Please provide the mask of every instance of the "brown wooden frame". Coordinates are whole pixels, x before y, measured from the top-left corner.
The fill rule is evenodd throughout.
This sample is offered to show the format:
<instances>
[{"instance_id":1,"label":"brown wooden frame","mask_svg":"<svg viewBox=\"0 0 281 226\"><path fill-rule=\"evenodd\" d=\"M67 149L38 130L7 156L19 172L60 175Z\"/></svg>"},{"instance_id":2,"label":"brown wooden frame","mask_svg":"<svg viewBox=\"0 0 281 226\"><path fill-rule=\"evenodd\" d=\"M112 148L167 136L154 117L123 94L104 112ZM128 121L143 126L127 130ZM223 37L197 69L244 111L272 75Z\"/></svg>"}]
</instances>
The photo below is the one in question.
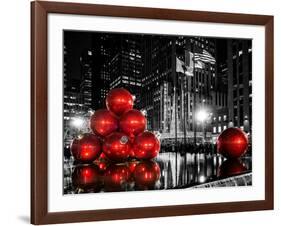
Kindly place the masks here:
<instances>
[{"instance_id":1,"label":"brown wooden frame","mask_svg":"<svg viewBox=\"0 0 281 226\"><path fill-rule=\"evenodd\" d=\"M85 4L39 1L31 2L31 224L43 224L75 222L139 218L173 216L243 211L264 210L273 209L274 198L273 193L273 114L273 27L273 16L240 14L196 11L165 9L116 6ZM48 13L74 14L85 15L112 16L118 17L155 19L185 21L209 22L218 23L261 25L265 27L265 120L265 200L219 203L183 205L151 207L80 211L62 212L48 212L47 164L48 146L47 124L48 120L47 114L48 104L47 81L47 23L48 25L47 17Z\"/></svg>"}]
</instances>

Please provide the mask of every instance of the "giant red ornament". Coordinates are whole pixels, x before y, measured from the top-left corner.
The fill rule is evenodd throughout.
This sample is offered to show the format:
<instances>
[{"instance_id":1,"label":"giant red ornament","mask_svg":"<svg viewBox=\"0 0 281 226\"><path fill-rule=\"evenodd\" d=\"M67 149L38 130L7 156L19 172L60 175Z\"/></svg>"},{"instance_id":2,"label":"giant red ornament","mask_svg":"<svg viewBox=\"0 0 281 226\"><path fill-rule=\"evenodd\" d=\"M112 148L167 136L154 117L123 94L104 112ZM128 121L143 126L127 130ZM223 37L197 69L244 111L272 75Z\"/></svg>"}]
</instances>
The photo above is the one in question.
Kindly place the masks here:
<instances>
[{"instance_id":1,"label":"giant red ornament","mask_svg":"<svg viewBox=\"0 0 281 226\"><path fill-rule=\"evenodd\" d=\"M160 176L160 170L159 166L156 162L152 161L143 161L136 165L134 171L134 178L136 187L139 189L145 190L146 189L150 189L154 188L156 182L159 180Z\"/></svg>"},{"instance_id":2,"label":"giant red ornament","mask_svg":"<svg viewBox=\"0 0 281 226\"><path fill-rule=\"evenodd\" d=\"M97 192L100 190L101 186L101 175L99 169L96 165L92 164L94 165L80 165L76 166L72 174L72 183L75 188L79 188L84 190L86 192L92 191Z\"/></svg>"},{"instance_id":3,"label":"giant red ornament","mask_svg":"<svg viewBox=\"0 0 281 226\"><path fill-rule=\"evenodd\" d=\"M102 110L98 110L91 116L90 125L91 128L94 133L102 137L106 136L110 134L118 129L118 121L116 117L109 111L106 109L100 109Z\"/></svg>"},{"instance_id":4,"label":"giant red ornament","mask_svg":"<svg viewBox=\"0 0 281 226\"><path fill-rule=\"evenodd\" d=\"M134 156L138 159L150 159L155 158L158 154L160 150L160 142L156 136L155 137L154 133L147 131L146 131L141 134L135 137L134 144L133 152L134 150Z\"/></svg>"},{"instance_id":5,"label":"giant red ornament","mask_svg":"<svg viewBox=\"0 0 281 226\"><path fill-rule=\"evenodd\" d=\"M240 161L237 159L229 159L225 161L220 165L218 172L218 176L221 177L225 177L232 176L243 173L243 172L247 171L247 169L245 165Z\"/></svg>"},{"instance_id":6,"label":"giant red ornament","mask_svg":"<svg viewBox=\"0 0 281 226\"><path fill-rule=\"evenodd\" d=\"M135 168L139 163L139 161L131 160L133 161L129 161L128 163L128 167L131 173L133 173L135 169Z\"/></svg>"},{"instance_id":7,"label":"giant red ornament","mask_svg":"<svg viewBox=\"0 0 281 226\"><path fill-rule=\"evenodd\" d=\"M144 115L139 111L134 109L132 109L123 114L120 119L119 124L120 130L125 133L131 138L141 133L145 130L146 124L146 119Z\"/></svg>"},{"instance_id":8,"label":"giant red ornament","mask_svg":"<svg viewBox=\"0 0 281 226\"><path fill-rule=\"evenodd\" d=\"M219 135L219 136L217 140L217 149L220 154L227 158L238 158L243 155L247 151L248 145L248 140L247 136L241 129L237 128L229 128L225 130Z\"/></svg>"},{"instance_id":9,"label":"giant red ornament","mask_svg":"<svg viewBox=\"0 0 281 226\"><path fill-rule=\"evenodd\" d=\"M111 164L106 170L104 174L104 187L106 191L119 191L126 190L127 185L130 178L130 172L128 168L125 164Z\"/></svg>"},{"instance_id":10,"label":"giant red ornament","mask_svg":"<svg viewBox=\"0 0 281 226\"><path fill-rule=\"evenodd\" d=\"M106 137L103 144L103 152L106 156L106 157L112 161L119 162L126 161L130 154L130 148L129 139L126 134L125 134L121 132L113 132L113 133Z\"/></svg>"},{"instance_id":11,"label":"giant red ornament","mask_svg":"<svg viewBox=\"0 0 281 226\"><path fill-rule=\"evenodd\" d=\"M106 98L106 103L107 109L114 113L115 115L120 116L127 111L133 108L133 97L130 92L123 88L116 88L111 90L110 90Z\"/></svg>"},{"instance_id":12,"label":"giant red ornament","mask_svg":"<svg viewBox=\"0 0 281 226\"><path fill-rule=\"evenodd\" d=\"M86 133L79 137L74 139L71 145L71 152L76 161L83 162L89 162L93 161L98 158L101 153L102 149L100 148L102 147L101 143L99 139L96 135L88 133Z\"/></svg>"},{"instance_id":13,"label":"giant red ornament","mask_svg":"<svg viewBox=\"0 0 281 226\"><path fill-rule=\"evenodd\" d=\"M100 161L96 162L96 163L99 168L101 172L104 172L108 166L108 162L103 161Z\"/></svg>"}]
</instances>

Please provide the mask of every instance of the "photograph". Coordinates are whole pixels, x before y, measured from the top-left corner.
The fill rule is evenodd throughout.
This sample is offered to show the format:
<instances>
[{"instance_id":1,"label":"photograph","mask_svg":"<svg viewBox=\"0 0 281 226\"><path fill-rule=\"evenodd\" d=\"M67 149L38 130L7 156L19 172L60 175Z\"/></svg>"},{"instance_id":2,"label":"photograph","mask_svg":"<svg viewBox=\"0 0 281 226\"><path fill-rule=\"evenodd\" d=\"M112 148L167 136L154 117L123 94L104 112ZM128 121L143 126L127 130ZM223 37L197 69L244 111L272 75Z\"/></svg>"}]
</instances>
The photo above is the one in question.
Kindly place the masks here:
<instances>
[{"instance_id":1,"label":"photograph","mask_svg":"<svg viewBox=\"0 0 281 226\"><path fill-rule=\"evenodd\" d=\"M62 55L63 61L63 142L63 195L86 193L117 192L176 189L215 189L219 187L252 186L252 148L251 142L252 130L252 39L246 39L154 34L149 34L64 30Z\"/></svg>"}]
</instances>

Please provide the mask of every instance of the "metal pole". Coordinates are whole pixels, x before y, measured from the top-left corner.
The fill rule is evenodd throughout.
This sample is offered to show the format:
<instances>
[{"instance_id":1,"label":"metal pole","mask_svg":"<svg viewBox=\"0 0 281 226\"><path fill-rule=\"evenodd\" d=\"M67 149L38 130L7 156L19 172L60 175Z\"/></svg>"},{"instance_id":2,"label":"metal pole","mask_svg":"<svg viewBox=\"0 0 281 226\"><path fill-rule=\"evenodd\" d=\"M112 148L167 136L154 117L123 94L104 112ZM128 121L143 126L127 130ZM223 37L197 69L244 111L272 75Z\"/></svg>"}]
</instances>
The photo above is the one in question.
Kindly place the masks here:
<instances>
[{"instance_id":1,"label":"metal pole","mask_svg":"<svg viewBox=\"0 0 281 226\"><path fill-rule=\"evenodd\" d=\"M172 61L172 71L174 86L174 99L175 113L174 111L175 119L175 148L177 148L177 100L177 94L176 90L177 82L176 63L176 53L175 38L173 38L172 41L172 56L175 58Z\"/></svg>"},{"instance_id":2,"label":"metal pole","mask_svg":"<svg viewBox=\"0 0 281 226\"><path fill-rule=\"evenodd\" d=\"M175 115L175 144L177 148L177 109L178 111L177 107L178 109L177 104L178 99L177 101L178 98L177 97L176 86L174 86L174 98L175 96L174 100L175 98L175 104L174 102L175 108L175 113L174 111Z\"/></svg>"},{"instance_id":3,"label":"metal pole","mask_svg":"<svg viewBox=\"0 0 281 226\"><path fill-rule=\"evenodd\" d=\"M203 140L202 140L204 144L205 142L205 122L203 119L202 123L202 127L203 137L202 135Z\"/></svg>"},{"instance_id":4,"label":"metal pole","mask_svg":"<svg viewBox=\"0 0 281 226\"><path fill-rule=\"evenodd\" d=\"M193 59L192 57L193 63L193 86L194 98L193 109L193 113L194 129L193 127L194 133L194 143L196 146L196 141L197 131L196 131L197 129L195 116L196 110L196 81L195 66L194 53L194 49L193 52Z\"/></svg>"},{"instance_id":5,"label":"metal pole","mask_svg":"<svg viewBox=\"0 0 281 226\"><path fill-rule=\"evenodd\" d=\"M183 102L183 121L184 137L184 143L185 147L187 142L186 141L186 106L185 93L186 95L185 90L186 92L185 88L185 84L184 83L186 78L186 74L184 78L183 77L182 86ZM186 70L183 71L186 73Z\"/></svg>"}]
</instances>

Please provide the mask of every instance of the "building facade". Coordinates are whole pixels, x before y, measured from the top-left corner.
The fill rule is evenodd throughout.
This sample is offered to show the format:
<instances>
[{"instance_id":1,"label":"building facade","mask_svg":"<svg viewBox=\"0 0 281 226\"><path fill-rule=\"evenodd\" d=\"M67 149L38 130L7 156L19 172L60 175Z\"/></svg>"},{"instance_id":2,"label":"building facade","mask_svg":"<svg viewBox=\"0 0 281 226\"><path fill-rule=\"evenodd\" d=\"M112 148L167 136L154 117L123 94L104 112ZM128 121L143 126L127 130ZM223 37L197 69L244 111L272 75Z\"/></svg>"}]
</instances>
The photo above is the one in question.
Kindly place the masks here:
<instances>
[{"instance_id":1,"label":"building facade","mask_svg":"<svg viewBox=\"0 0 281 226\"><path fill-rule=\"evenodd\" d=\"M198 37L186 37L152 36L145 39L144 58L144 75L142 79L142 108L147 111L148 129L161 132L163 136L169 137L176 136L180 139L184 137L192 139L196 136L203 138L204 134L212 132L212 117L218 107L225 108L227 104L226 90L220 90L216 73L217 68L215 63L211 63L199 64L193 61L194 67L193 74L188 76L178 70L178 62L185 62L184 65L188 65L190 61L188 54L205 50L209 52L214 57L216 53L216 43L215 39L209 39ZM208 117L202 122L196 120L196 114L202 110L207 111Z\"/></svg>"},{"instance_id":2,"label":"building facade","mask_svg":"<svg viewBox=\"0 0 281 226\"><path fill-rule=\"evenodd\" d=\"M143 36L139 35L129 35L123 34L122 36L118 35L113 35L112 38L111 58L108 64L110 77L110 89L121 87L125 88L131 92L135 97L135 108L140 109L140 97L142 82L143 54Z\"/></svg>"},{"instance_id":3,"label":"building facade","mask_svg":"<svg viewBox=\"0 0 281 226\"><path fill-rule=\"evenodd\" d=\"M80 92L81 96L81 103L87 108L92 108L93 96L92 92L93 78L93 67L94 69L93 62L93 50L89 49L87 49L83 51L80 58L81 74Z\"/></svg>"},{"instance_id":4,"label":"building facade","mask_svg":"<svg viewBox=\"0 0 281 226\"><path fill-rule=\"evenodd\" d=\"M229 118L230 126L240 127L242 129L246 132L251 132L252 118L252 40L237 40L231 39L227 41L228 54L227 58L228 72L228 100Z\"/></svg>"},{"instance_id":5,"label":"building facade","mask_svg":"<svg viewBox=\"0 0 281 226\"><path fill-rule=\"evenodd\" d=\"M112 44L113 37L109 34L95 34L95 32L92 36L93 59L93 63L92 68L93 66L92 91L93 100L92 103L92 107L94 110L102 108L105 108L105 98L110 88L110 82L111 78L110 73L110 61L112 57L112 50L113 42Z\"/></svg>"}]
</instances>

